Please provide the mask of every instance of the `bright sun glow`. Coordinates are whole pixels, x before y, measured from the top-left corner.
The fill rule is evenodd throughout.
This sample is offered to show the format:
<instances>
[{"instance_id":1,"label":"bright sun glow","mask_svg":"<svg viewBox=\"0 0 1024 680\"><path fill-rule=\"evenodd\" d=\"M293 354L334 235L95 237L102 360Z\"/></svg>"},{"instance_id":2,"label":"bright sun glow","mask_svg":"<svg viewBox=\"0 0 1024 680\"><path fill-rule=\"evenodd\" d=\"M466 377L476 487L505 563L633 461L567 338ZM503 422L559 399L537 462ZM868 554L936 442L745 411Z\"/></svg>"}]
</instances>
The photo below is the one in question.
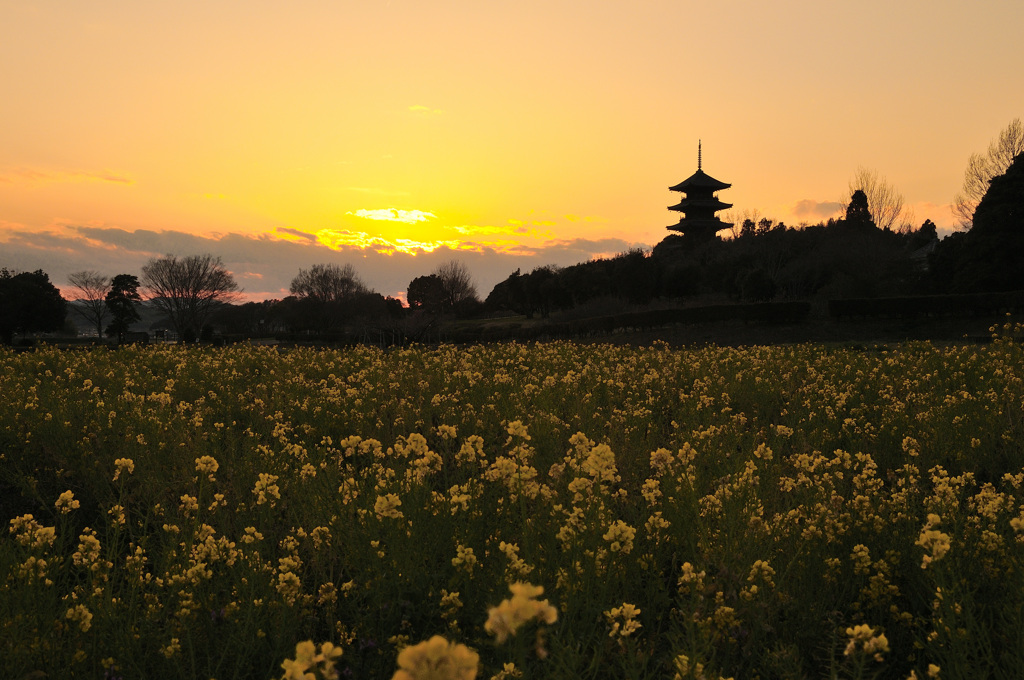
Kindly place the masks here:
<instances>
[{"instance_id":1,"label":"bright sun glow","mask_svg":"<svg viewBox=\"0 0 1024 680\"><path fill-rule=\"evenodd\" d=\"M302 241L313 241L339 251L348 248L355 247L388 254L399 252L410 254L433 251L442 246L457 250L463 246L456 240L420 240L404 238L387 238L362 231L322 229L312 234L315 239L304 236L296 236L279 230L277 236L283 240Z\"/></svg>"},{"instance_id":2,"label":"bright sun glow","mask_svg":"<svg viewBox=\"0 0 1024 680\"><path fill-rule=\"evenodd\" d=\"M436 217L433 213L417 210L381 209L361 209L348 213L362 218L381 221L386 221L401 222L410 224L427 221Z\"/></svg>"}]
</instances>

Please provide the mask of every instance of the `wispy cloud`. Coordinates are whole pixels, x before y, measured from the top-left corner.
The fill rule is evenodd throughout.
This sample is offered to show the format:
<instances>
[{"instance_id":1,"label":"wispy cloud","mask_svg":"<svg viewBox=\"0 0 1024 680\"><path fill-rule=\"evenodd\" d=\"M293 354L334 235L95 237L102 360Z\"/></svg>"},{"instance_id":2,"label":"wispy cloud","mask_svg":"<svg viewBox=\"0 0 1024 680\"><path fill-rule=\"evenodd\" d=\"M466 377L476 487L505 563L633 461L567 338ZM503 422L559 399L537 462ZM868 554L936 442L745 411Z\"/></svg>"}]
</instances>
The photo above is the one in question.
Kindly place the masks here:
<instances>
[{"instance_id":1,"label":"wispy cloud","mask_svg":"<svg viewBox=\"0 0 1024 680\"><path fill-rule=\"evenodd\" d=\"M0 174L0 182L15 184L48 183L86 181L95 181L122 184L133 184L134 180L122 175L107 171L82 171L48 170L29 168L17 168Z\"/></svg>"},{"instance_id":2,"label":"wispy cloud","mask_svg":"<svg viewBox=\"0 0 1024 680\"><path fill-rule=\"evenodd\" d=\"M833 216L843 209L843 204L837 201L817 201L810 199L802 199L794 204L790 211L799 218L822 219Z\"/></svg>"},{"instance_id":3,"label":"wispy cloud","mask_svg":"<svg viewBox=\"0 0 1024 680\"><path fill-rule=\"evenodd\" d=\"M400 222L410 224L423 222L437 217L433 213L417 210L402 210L401 209L361 209L346 213L362 218L374 220Z\"/></svg>"},{"instance_id":4,"label":"wispy cloud","mask_svg":"<svg viewBox=\"0 0 1024 680\"><path fill-rule=\"evenodd\" d=\"M553 236L551 230L541 230L527 226L519 221L510 221L509 225L460 225L445 227L459 234L470 236L499 235L513 234L521 236L530 236L534 238L549 238Z\"/></svg>"},{"instance_id":5,"label":"wispy cloud","mask_svg":"<svg viewBox=\"0 0 1024 680\"><path fill-rule=\"evenodd\" d=\"M426 106L420 105L411 105L408 110L412 113L419 115L437 115L443 113L443 111L439 109L434 109Z\"/></svg>"},{"instance_id":6,"label":"wispy cloud","mask_svg":"<svg viewBox=\"0 0 1024 680\"><path fill-rule=\"evenodd\" d=\"M275 232L279 234L284 234L286 238L289 236L294 237L300 240L313 243L317 242L318 238L316 234L287 227L276 227Z\"/></svg>"}]
</instances>

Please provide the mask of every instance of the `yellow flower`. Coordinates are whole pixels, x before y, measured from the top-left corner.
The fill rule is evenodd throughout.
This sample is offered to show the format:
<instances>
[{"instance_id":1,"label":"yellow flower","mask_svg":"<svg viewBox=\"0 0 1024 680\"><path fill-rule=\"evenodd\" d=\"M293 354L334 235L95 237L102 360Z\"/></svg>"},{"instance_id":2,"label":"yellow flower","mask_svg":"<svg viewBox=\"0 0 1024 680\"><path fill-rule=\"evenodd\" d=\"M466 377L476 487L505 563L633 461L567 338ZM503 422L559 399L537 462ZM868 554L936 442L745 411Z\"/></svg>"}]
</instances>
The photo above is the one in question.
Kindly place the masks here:
<instances>
[{"instance_id":1,"label":"yellow flower","mask_svg":"<svg viewBox=\"0 0 1024 680\"><path fill-rule=\"evenodd\" d=\"M517 668L514 663L504 663L501 671L491 676L491 680L509 680L513 678L521 678L523 674L521 669Z\"/></svg>"},{"instance_id":2,"label":"yellow flower","mask_svg":"<svg viewBox=\"0 0 1024 680\"><path fill-rule=\"evenodd\" d=\"M124 507L118 504L111 507L108 511L108 513L111 517L111 522L113 526L123 526L126 521Z\"/></svg>"},{"instance_id":3,"label":"yellow flower","mask_svg":"<svg viewBox=\"0 0 1024 680\"><path fill-rule=\"evenodd\" d=\"M46 527L39 524L34 518L32 514L27 514L10 520L10 532L15 534L15 537L19 544L36 549L46 546L52 546L55 540L55 527Z\"/></svg>"},{"instance_id":4,"label":"yellow flower","mask_svg":"<svg viewBox=\"0 0 1024 680\"><path fill-rule=\"evenodd\" d=\"M851 559L853 563L854 573L859 574L868 574L871 566L871 560L870 551L868 547L862 544L856 544L851 553Z\"/></svg>"},{"instance_id":5,"label":"yellow flower","mask_svg":"<svg viewBox=\"0 0 1024 680\"><path fill-rule=\"evenodd\" d=\"M605 616L612 625L609 633L609 637L614 637L617 635L622 638L629 637L642 626L636 619L642 611L634 605L627 603L623 603L620 607L616 607L604 613Z\"/></svg>"},{"instance_id":6,"label":"yellow flower","mask_svg":"<svg viewBox=\"0 0 1024 680\"><path fill-rule=\"evenodd\" d=\"M402 650L398 656L398 669L391 680L475 680L478 670L479 656L464 645L450 642L443 637L435 635L428 640Z\"/></svg>"},{"instance_id":7,"label":"yellow flower","mask_svg":"<svg viewBox=\"0 0 1024 680\"><path fill-rule=\"evenodd\" d=\"M928 520L915 544L924 548L927 552L922 559L921 568L926 570L932 562L942 559L950 549L950 535L933 528L941 523L941 519L937 514L928 514Z\"/></svg>"},{"instance_id":8,"label":"yellow flower","mask_svg":"<svg viewBox=\"0 0 1024 680\"><path fill-rule=\"evenodd\" d=\"M616 520L609 528L607 532L602 536L604 540L610 542L609 549L613 552L621 552L625 554L631 553L636 530L620 520Z\"/></svg>"},{"instance_id":9,"label":"yellow flower","mask_svg":"<svg viewBox=\"0 0 1024 680\"><path fill-rule=\"evenodd\" d=\"M272 507L276 504L276 500L281 500L280 491L277 484L278 476L266 473L260 473L252 492L256 497L256 501L257 505L268 504Z\"/></svg>"},{"instance_id":10,"label":"yellow flower","mask_svg":"<svg viewBox=\"0 0 1024 680\"><path fill-rule=\"evenodd\" d=\"M664 448L660 448L650 454L650 467L660 473L663 473L670 469L674 459L670 451Z\"/></svg>"},{"instance_id":11,"label":"yellow flower","mask_svg":"<svg viewBox=\"0 0 1024 680\"><path fill-rule=\"evenodd\" d=\"M705 571L696 571L690 562L685 562L681 568L681 575L678 582L679 591L688 590L696 592L703 588L703 580L706 575Z\"/></svg>"},{"instance_id":12,"label":"yellow flower","mask_svg":"<svg viewBox=\"0 0 1024 680\"><path fill-rule=\"evenodd\" d=\"M122 472L127 471L130 475L134 470L134 461L130 458L119 458L114 461L116 470L112 481L117 481L119 478Z\"/></svg>"},{"instance_id":13,"label":"yellow flower","mask_svg":"<svg viewBox=\"0 0 1024 680\"><path fill-rule=\"evenodd\" d=\"M518 554L519 548L517 544L501 541L499 544L499 549L508 559L507 571L514 572L518 575L524 577L533 571L533 567L527 564Z\"/></svg>"},{"instance_id":14,"label":"yellow flower","mask_svg":"<svg viewBox=\"0 0 1024 680\"><path fill-rule=\"evenodd\" d=\"M253 527L245 527L245 533L241 539L244 543L251 543L263 540L263 535L257 530Z\"/></svg>"},{"instance_id":15,"label":"yellow flower","mask_svg":"<svg viewBox=\"0 0 1024 680\"><path fill-rule=\"evenodd\" d=\"M769 561L760 560L756 560L752 566L747 580L752 583L758 580L762 581L766 586L774 586L773 578L775 571L770 565Z\"/></svg>"},{"instance_id":16,"label":"yellow flower","mask_svg":"<svg viewBox=\"0 0 1024 680\"><path fill-rule=\"evenodd\" d=\"M457 626L457 615L459 610L464 606L459 596L459 592L454 592L450 593L446 590L442 588L441 595L440 606L442 610L441 615L451 626Z\"/></svg>"},{"instance_id":17,"label":"yellow flower","mask_svg":"<svg viewBox=\"0 0 1024 680\"><path fill-rule=\"evenodd\" d=\"M217 460L211 456L205 455L195 459L196 469L200 474L207 474L209 481L215 481L214 474L219 470L219 464Z\"/></svg>"},{"instance_id":18,"label":"yellow flower","mask_svg":"<svg viewBox=\"0 0 1024 680\"><path fill-rule=\"evenodd\" d=\"M793 429L787 426L783 425L776 425L775 428L776 434L781 437L789 437L793 435L794 431Z\"/></svg>"},{"instance_id":19,"label":"yellow flower","mask_svg":"<svg viewBox=\"0 0 1024 680\"><path fill-rule=\"evenodd\" d=\"M596 482L603 483L620 481L613 452L607 444L599 444L592 449L582 464L582 470L591 476Z\"/></svg>"},{"instance_id":20,"label":"yellow flower","mask_svg":"<svg viewBox=\"0 0 1024 680\"><path fill-rule=\"evenodd\" d=\"M531 436L528 433L526 426L519 420L515 420L508 424L506 430L510 436L508 442L509 444L512 440L512 437L519 437L524 440L527 441L531 440Z\"/></svg>"},{"instance_id":21,"label":"yellow flower","mask_svg":"<svg viewBox=\"0 0 1024 680\"><path fill-rule=\"evenodd\" d=\"M81 631L86 632L91 628L93 616L85 605L79 604L66 610L65 618L71 621L78 623Z\"/></svg>"},{"instance_id":22,"label":"yellow flower","mask_svg":"<svg viewBox=\"0 0 1024 680\"><path fill-rule=\"evenodd\" d=\"M181 651L180 640L173 636L167 646L161 647L160 651L162 655L169 659L171 658Z\"/></svg>"},{"instance_id":23,"label":"yellow flower","mask_svg":"<svg viewBox=\"0 0 1024 680\"><path fill-rule=\"evenodd\" d=\"M180 495L180 506L179 508L186 517L198 511L198 500L196 497L186 494Z\"/></svg>"},{"instance_id":24,"label":"yellow flower","mask_svg":"<svg viewBox=\"0 0 1024 680\"><path fill-rule=\"evenodd\" d=\"M296 644L295 659L287 659L280 665L285 672L281 680L315 680L316 675L309 671L313 669L319 670L323 678L337 678L337 673L334 667L337 660L342 654L342 649L329 642L322 643L318 654L315 644L310 640Z\"/></svg>"},{"instance_id":25,"label":"yellow flower","mask_svg":"<svg viewBox=\"0 0 1024 680\"><path fill-rule=\"evenodd\" d=\"M374 508L375 513L378 519L391 518L398 519L403 517L403 513L397 508L403 504L398 494L390 493L385 496L378 496Z\"/></svg>"},{"instance_id":26,"label":"yellow flower","mask_svg":"<svg viewBox=\"0 0 1024 680\"><path fill-rule=\"evenodd\" d=\"M289 605L293 605L298 598L302 591L302 586L300 578L292 572L283 572L278 575L278 581L276 588L283 598Z\"/></svg>"},{"instance_id":27,"label":"yellow flower","mask_svg":"<svg viewBox=\"0 0 1024 680\"><path fill-rule=\"evenodd\" d=\"M452 565L458 567L463 567L466 571L471 573L478 560L472 548L458 544L456 557L451 560Z\"/></svg>"},{"instance_id":28,"label":"yellow flower","mask_svg":"<svg viewBox=\"0 0 1024 680\"><path fill-rule=\"evenodd\" d=\"M83 534L79 537L80 541L77 551L72 555L73 563L77 566L85 566L95 571L101 568L99 558L101 551L101 545L99 540L97 539L94 531L86 527Z\"/></svg>"},{"instance_id":29,"label":"yellow flower","mask_svg":"<svg viewBox=\"0 0 1024 680\"><path fill-rule=\"evenodd\" d=\"M516 582L509 586L513 597L504 600L496 607L489 609L488 618L483 627L489 633L495 635L497 644L503 643L527 622L535 620L552 625L557 619L557 609L546 600L537 600L545 592L543 587L521 582Z\"/></svg>"},{"instance_id":30,"label":"yellow flower","mask_svg":"<svg viewBox=\"0 0 1024 680\"><path fill-rule=\"evenodd\" d=\"M875 635L874 631L868 624L861 624L846 629L846 633L850 638L847 646L844 651L844 655L849 656L854 653L860 648L864 654L872 655L875 660L881 662L883 652L889 652L887 637L882 633Z\"/></svg>"},{"instance_id":31,"label":"yellow flower","mask_svg":"<svg viewBox=\"0 0 1024 680\"><path fill-rule=\"evenodd\" d=\"M80 508L80 502L74 499L74 495L72 491L68 490L61 494L55 503L55 507L59 509L62 514L68 514L71 510Z\"/></svg>"}]
</instances>

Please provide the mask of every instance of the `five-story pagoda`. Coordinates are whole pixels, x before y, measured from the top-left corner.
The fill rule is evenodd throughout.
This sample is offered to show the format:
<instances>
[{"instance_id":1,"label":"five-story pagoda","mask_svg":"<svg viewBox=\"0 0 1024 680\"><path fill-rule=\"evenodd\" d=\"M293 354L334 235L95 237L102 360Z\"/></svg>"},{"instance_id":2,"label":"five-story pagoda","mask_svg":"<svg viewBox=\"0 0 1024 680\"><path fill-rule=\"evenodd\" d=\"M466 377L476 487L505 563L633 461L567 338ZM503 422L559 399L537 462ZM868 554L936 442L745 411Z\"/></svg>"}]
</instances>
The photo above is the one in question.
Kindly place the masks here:
<instances>
[{"instance_id":1,"label":"five-story pagoda","mask_svg":"<svg viewBox=\"0 0 1024 680\"><path fill-rule=\"evenodd\" d=\"M715 192L732 186L715 179L702 171L701 145L699 140L698 147L698 169L693 175L669 189L684 193L684 198L677 204L668 208L684 214L677 224L667 227L670 230L679 232L689 239L702 241L712 239L718 231L730 228L732 225L721 220L714 214L719 211L733 206L723 202L715 196Z\"/></svg>"}]
</instances>

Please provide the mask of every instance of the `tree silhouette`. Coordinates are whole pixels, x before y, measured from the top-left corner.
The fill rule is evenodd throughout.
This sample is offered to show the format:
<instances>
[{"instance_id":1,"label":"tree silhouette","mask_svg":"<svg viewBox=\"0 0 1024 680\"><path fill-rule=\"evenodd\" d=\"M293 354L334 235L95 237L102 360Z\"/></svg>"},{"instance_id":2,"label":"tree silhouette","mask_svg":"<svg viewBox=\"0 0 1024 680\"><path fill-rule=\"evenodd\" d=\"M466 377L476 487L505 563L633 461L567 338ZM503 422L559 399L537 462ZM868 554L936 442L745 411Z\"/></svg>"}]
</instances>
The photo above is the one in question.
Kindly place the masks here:
<instances>
[{"instance_id":1,"label":"tree silhouette","mask_svg":"<svg viewBox=\"0 0 1024 680\"><path fill-rule=\"evenodd\" d=\"M232 275L224 266L220 258L206 254L179 258L173 255L152 259L142 269L141 285L146 290L147 296L157 307L168 316L174 329L182 340L187 341L195 338L204 326L213 308L220 304L234 300L239 289Z\"/></svg>"},{"instance_id":2,"label":"tree silhouette","mask_svg":"<svg viewBox=\"0 0 1024 680\"><path fill-rule=\"evenodd\" d=\"M863 190L857 189L852 192L850 202L846 207L845 221L847 226L858 228L876 227L872 219L866 194Z\"/></svg>"},{"instance_id":3,"label":"tree silhouette","mask_svg":"<svg viewBox=\"0 0 1024 680\"><path fill-rule=\"evenodd\" d=\"M464 263L456 260L451 260L435 268L433 273L440 281L444 291L446 307L452 309L467 301L477 299L477 292L468 269Z\"/></svg>"},{"instance_id":4,"label":"tree silhouette","mask_svg":"<svg viewBox=\"0 0 1024 680\"><path fill-rule=\"evenodd\" d=\"M97 337L102 338L103 332L103 323L108 313L105 298L111 286L110 278L90 270L85 270L69 274L69 281L77 293L78 306L72 307L96 329Z\"/></svg>"},{"instance_id":5,"label":"tree silhouette","mask_svg":"<svg viewBox=\"0 0 1024 680\"><path fill-rule=\"evenodd\" d=\"M110 313L112 320L106 329L107 335L117 335L118 344L122 342L132 323L139 321L140 316L135 305L142 300L138 291L140 283L136 276L127 274L120 274L111 279L109 292L105 295L105 304Z\"/></svg>"},{"instance_id":6,"label":"tree silhouette","mask_svg":"<svg viewBox=\"0 0 1024 680\"><path fill-rule=\"evenodd\" d=\"M411 309L420 309L433 314L439 314L449 303L449 296L443 280L436 274L416 277L410 282L407 292L407 300Z\"/></svg>"},{"instance_id":7,"label":"tree silhouette","mask_svg":"<svg viewBox=\"0 0 1024 680\"><path fill-rule=\"evenodd\" d=\"M350 263L343 266L331 263L313 265L309 270L300 270L290 285L290 291L295 297L291 318L294 325L304 329L324 333L339 325L344 319L358 313L357 306L359 299L371 293L358 276L354 267Z\"/></svg>"},{"instance_id":8,"label":"tree silhouette","mask_svg":"<svg viewBox=\"0 0 1024 680\"><path fill-rule=\"evenodd\" d=\"M884 178L875 171L860 167L848 186L851 193L859 189L865 194L871 220L878 228L883 229L899 228L912 222L912 217L905 208L903 196Z\"/></svg>"},{"instance_id":9,"label":"tree silhouette","mask_svg":"<svg viewBox=\"0 0 1024 680\"><path fill-rule=\"evenodd\" d=\"M973 226L964 239L961 262L957 276L957 288L970 291L993 291L1024 290L1024 152L1011 162L1005 173L992 179L974 214Z\"/></svg>"},{"instance_id":10,"label":"tree silhouette","mask_svg":"<svg viewBox=\"0 0 1024 680\"><path fill-rule=\"evenodd\" d=\"M1005 173L1016 156L1024 152L1024 125L1019 118L1015 118L989 146L985 154L972 154L968 162L961 191L954 198L953 210L963 228L968 230L972 228L975 210L979 202L988 190L990 181L995 177Z\"/></svg>"},{"instance_id":11,"label":"tree silhouette","mask_svg":"<svg viewBox=\"0 0 1024 680\"><path fill-rule=\"evenodd\" d=\"M0 270L0 337L4 344L11 344L15 333L49 332L59 330L66 319L66 301L62 298L59 290L51 283L47 274L41 270L30 272L15 273L5 268Z\"/></svg>"},{"instance_id":12,"label":"tree silhouette","mask_svg":"<svg viewBox=\"0 0 1024 680\"><path fill-rule=\"evenodd\" d=\"M306 270L300 270L291 283L289 289L292 294L301 299L308 299L323 303L334 303L343 301L368 292L368 289L358 276L354 267L350 263L343 266L333 264L317 264Z\"/></svg>"}]
</instances>

